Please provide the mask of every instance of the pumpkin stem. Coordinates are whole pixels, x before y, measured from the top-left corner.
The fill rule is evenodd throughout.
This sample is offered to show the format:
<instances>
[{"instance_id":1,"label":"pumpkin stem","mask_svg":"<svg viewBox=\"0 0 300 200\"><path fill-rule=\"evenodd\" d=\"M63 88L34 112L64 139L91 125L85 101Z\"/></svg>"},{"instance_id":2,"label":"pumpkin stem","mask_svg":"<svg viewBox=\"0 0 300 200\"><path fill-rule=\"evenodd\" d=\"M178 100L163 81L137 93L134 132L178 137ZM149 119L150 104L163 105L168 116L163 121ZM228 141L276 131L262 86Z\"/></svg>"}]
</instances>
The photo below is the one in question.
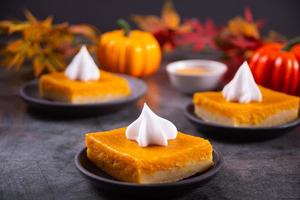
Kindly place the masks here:
<instances>
[{"instance_id":1,"label":"pumpkin stem","mask_svg":"<svg viewBox=\"0 0 300 200\"><path fill-rule=\"evenodd\" d=\"M120 19L117 21L117 25L121 27L123 29L124 33L125 36L129 36L130 32L131 32L131 28L129 24L126 20L122 19Z\"/></svg>"},{"instance_id":2,"label":"pumpkin stem","mask_svg":"<svg viewBox=\"0 0 300 200\"><path fill-rule=\"evenodd\" d=\"M288 51L295 45L300 43L300 36L295 38L294 38L288 41L282 49L284 51Z\"/></svg>"}]
</instances>

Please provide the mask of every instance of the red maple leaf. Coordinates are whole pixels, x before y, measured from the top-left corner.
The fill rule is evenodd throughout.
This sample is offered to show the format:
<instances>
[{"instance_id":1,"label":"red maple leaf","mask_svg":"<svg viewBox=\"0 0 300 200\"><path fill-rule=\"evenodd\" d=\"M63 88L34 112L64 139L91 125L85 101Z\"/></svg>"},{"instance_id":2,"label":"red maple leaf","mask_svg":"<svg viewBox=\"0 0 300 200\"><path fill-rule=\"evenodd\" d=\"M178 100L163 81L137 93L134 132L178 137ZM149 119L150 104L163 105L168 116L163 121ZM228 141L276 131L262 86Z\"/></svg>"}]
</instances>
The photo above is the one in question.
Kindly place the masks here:
<instances>
[{"instance_id":1,"label":"red maple leaf","mask_svg":"<svg viewBox=\"0 0 300 200\"><path fill-rule=\"evenodd\" d=\"M232 45L233 45L237 48L247 50L254 50L261 46L262 45L262 41L256 39L243 37L244 36L238 36L236 37L231 39L231 41Z\"/></svg>"},{"instance_id":2,"label":"red maple leaf","mask_svg":"<svg viewBox=\"0 0 300 200\"><path fill-rule=\"evenodd\" d=\"M251 23L255 22L253 20L253 16L252 12L249 7L246 7L244 10L244 17L247 22Z\"/></svg>"},{"instance_id":3,"label":"red maple leaf","mask_svg":"<svg viewBox=\"0 0 300 200\"><path fill-rule=\"evenodd\" d=\"M193 19L186 21L186 24L190 26L192 31L188 32L177 33L177 36L175 41L176 45L192 45L194 51L199 51L203 50L207 47L211 48L212 49L217 49L217 47L214 40L216 35L218 34L218 30L215 25L213 21L210 19L206 20L205 24L204 22L203 24L196 19Z\"/></svg>"},{"instance_id":4,"label":"red maple leaf","mask_svg":"<svg viewBox=\"0 0 300 200\"><path fill-rule=\"evenodd\" d=\"M252 12L250 8L248 7L247 6L244 10L244 17L247 22L251 23L255 23L258 29L262 29L262 28L266 22L266 20L265 19L261 19L254 21L253 13Z\"/></svg>"}]
</instances>

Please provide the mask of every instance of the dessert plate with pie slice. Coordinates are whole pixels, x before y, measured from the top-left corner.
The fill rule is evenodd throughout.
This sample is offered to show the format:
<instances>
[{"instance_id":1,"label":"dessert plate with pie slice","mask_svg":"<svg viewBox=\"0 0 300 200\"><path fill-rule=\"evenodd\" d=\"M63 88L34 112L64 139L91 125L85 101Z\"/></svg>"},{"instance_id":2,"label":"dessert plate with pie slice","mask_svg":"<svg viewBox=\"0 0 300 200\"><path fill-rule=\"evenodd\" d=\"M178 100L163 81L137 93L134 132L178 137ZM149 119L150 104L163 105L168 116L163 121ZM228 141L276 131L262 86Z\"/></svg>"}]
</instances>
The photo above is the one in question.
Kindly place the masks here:
<instances>
[{"instance_id":1,"label":"dessert plate with pie slice","mask_svg":"<svg viewBox=\"0 0 300 200\"><path fill-rule=\"evenodd\" d=\"M237 141L245 141L262 140L274 138L286 133L296 127L300 125L300 117L294 120L281 125L269 126L244 126L234 127L236 126L223 125L211 122L206 121L196 115L194 105L193 103L189 103L185 108L184 112L186 117L204 134L210 137L228 140Z\"/></svg>"},{"instance_id":2,"label":"dessert plate with pie slice","mask_svg":"<svg viewBox=\"0 0 300 200\"><path fill-rule=\"evenodd\" d=\"M34 80L26 83L20 89L19 93L22 99L27 103L29 107L35 110L41 111L45 111L48 113L59 113L65 115L72 115L70 116L79 115L81 116L84 115L103 114L118 110L122 108L135 102L144 95L147 90L147 85L141 80L130 76L124 75L118 75L127 80L131 92L130 95L122 98L114 99L107 101L100 102L94 103L74 104L66 102L55 101L46 99L40 96L39 88L39 84L38 80Z\"/></svg>"},{"instance_id":3,"label":"dessert plate with pie slice","mask_svg":"<svg viewBox=\"0 0 300 200\"><path fill-rule=\"evenodd\" d=\"M103 191L109 192L113 194L116 193L119 195L125 194L129 195L149 197L150 196L174 196L185 193L194 189L200 187L209 181L221 168L223 164L223 159L221 155L215 150L213 150L213 159L214 165L205 171L194 175L185 179L176 182L166 183L145 184L133 183L128 182L120 181L112 177L97 167L88 159L87 154L87 148L83 148L83 149L79 151L75 157L75 163L78 170L87 178L91 181Z\"/></svg>"}]
</instances>

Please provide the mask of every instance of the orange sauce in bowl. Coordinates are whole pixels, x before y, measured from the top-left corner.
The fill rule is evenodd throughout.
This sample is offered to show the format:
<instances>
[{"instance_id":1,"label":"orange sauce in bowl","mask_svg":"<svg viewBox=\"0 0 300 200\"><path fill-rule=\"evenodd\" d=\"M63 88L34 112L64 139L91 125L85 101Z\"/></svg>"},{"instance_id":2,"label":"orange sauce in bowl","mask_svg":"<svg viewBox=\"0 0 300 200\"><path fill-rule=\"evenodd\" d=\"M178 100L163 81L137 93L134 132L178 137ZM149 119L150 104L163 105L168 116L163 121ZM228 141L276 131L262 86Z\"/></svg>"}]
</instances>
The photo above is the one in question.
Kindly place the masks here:
<instances>
[{"instance_id":1,"label":"orange sauce in bowl","mask_svg":"<svg viewBox=\"0 0 300 200\"><path fill-rule=\"evenodd\" d=\"M186 75L199 75L209 73L209 70L203 68L197 67L191 67L189 68L185 68L177 69L176 72L177 74Z\"/></svg>"}]
</instances>

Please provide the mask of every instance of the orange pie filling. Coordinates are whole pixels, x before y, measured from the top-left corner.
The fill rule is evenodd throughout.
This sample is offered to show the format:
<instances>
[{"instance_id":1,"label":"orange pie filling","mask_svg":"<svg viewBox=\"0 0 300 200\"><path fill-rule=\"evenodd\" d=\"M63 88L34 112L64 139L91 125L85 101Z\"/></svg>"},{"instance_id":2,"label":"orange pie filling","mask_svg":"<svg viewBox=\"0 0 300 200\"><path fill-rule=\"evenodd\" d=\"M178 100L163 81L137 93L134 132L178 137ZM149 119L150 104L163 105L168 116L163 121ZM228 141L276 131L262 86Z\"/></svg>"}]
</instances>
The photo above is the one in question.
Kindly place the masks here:
<instances>
[{"instance_id":1,"label":"orange pie filling","mask_svg":"<svg viewBox=\"0 0 300 200\"><path fill-rule=\"evenodd\" d=\"M240 103L236 102L232 102L226 101L221 92L201 92L195 93L193 98L193 102L195 106L195 114L199 117L205 120L225 125L238 126L271 126L283 124L296 119L298 117L299 103L299 98L297 97L278 92L258 86L262 94L262 102Z\"/></svg>"},{"instance_id":2,"label":"orange pie filling","mask_svg":"<svg viewBox=\"0 0 300 200\"><path fill-rule=\"evenodd\" d=\"M86 134L87 155L90 160L97 166L104 171L119 180L130 182L143 183L173 182L190 176L196 173L204 171L213 165L212 156L212 147L208 140L178 132L177 138L169 141L168 146L157 146L153 145L146 147L141 147L134 141L126 139L125 132L126 128L121 128L110 131L91 133Z\"/></svg>"},{"instance_id":3,"label":"orange pie filling","mask_svg":"<svg viewBox=\"0 0 300 200\"><path fill-rule=\"evenodd\" d=\"M85 82L73 80L68 79L63 72L57 72L45 75L40 78L39 85L39 89L41 97L46 98L52 100L65 102L76 103L90 103L106 101L113 99L121 98L126 97L130 95L130 88L126 79L123 78L108 72L102 71L101 69L100 75L100 79L96 81L89 81Z\"/></svg>"}]
</instances>

